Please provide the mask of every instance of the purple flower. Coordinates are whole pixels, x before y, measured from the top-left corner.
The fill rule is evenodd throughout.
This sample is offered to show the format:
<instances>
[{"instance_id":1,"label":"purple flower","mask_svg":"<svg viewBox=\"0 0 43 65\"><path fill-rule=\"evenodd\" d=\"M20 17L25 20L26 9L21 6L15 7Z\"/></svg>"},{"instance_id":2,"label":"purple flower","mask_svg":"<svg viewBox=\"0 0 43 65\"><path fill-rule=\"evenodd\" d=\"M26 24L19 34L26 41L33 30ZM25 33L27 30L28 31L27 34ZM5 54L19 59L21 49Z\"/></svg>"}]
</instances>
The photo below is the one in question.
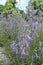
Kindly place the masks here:
<instances>
[{"instance_id":1,"label":"purple flower","mask_svg":"<svg viewBox=\"0 0 43 65\"><path fill-rule=\"evenodd\" d=\"M39 35L37 33L35 34L38 39L39 37Z\"/></svg>"},{"instance_id":2,"label":"purple flower","mask_svg":"<svg viewBox=\"0 0 43 65\"><path fill-rule=\"evenodd\" d=\"M23 43L21 42L17 42L19 43L15 44L15 48L17 46L19 46Z\"/></svg>"},{"instance_id":3,"label":"purple flower","mask_svg":"<svg viewBox=\"0 0 43 65\"><path fill-rule=\"evenodd\" d=\"M12 48L12 52L15 52L16 49L14 48Z\"/></svg>"},{"instance_id":4,"label":"purple flower","mask_svg":"<svg viewBox=\"0 0 43 65\"><path fill-rule=\"evenodd\" d=\"M28 36L28 41L30 42L34 39L32 37Z\"/></svg>"},{"instance_id":5,"label":"purple flower","mask_svg":"<svg viewBox=\"0 0 43 65\"><path fill-rule=\"evenodd\" d=\"M40 17L42 14L42 12L40 10L39 13Z\"/></svg>"},{"instance_id":6,"label":"purple flower","mask_svg":"<svg viewBox=\"0 0 43 65\"><path fill-rule=\"evenodd\" d=\"M10 44L10 48L12 48L12 44Z\"/></svg>"},{"instance_id":7,"label":"purple flower","mask_svg":"<svg viewBox=\"0 0 43 65\"><path fill-rule=\"evenodd\" d=\"M36 10L34 10L34 14L36 15L38 11Z\"/></svg>"},{"instance_id":8,"label":"purple flower","mask_svg":"<svg viewBox=\"0 0 43 65\"><path fill-rule=\"evenodd\" d=\"M15 47L20 45L16 44L15 43Z\"/></svg>"},{"instance_id":9,"label":"purple flower","mask_svg":"<svg viewBox=\"0 0 43 65\"><path fill-rule=\"evenodd\" d=\"M43 12L43 7L42 10Z\"/></svg>"},{"instance_id":10,"label":"purple flower","mask_svg":"<svg viewBox=\"0 0 43 65\"><path fill-rule=\"evenodd\" d=\"M21 41L24 37L24 32L21 36L20 34L20 39Z\"/></svg>"},{"instance_id":11,"label":"purple flower","mask_svg":"<svg viewBox=\"0 0 43 65\"><path fill-rule=\"evenodd\" d=\"M26 46L27 49L29 46L29 44L28 43L25 44Z\"/></svg>"},{"instance_id":12,"label":"purple flower","mask_svg":"<svg viewBox=\"0 0 43 65\"><path fill-rule=\"evenodd\" d=\"M43 65L43 63L41 64L42 65Z\"/></svg>"},{"instance_id":13,"label":"purple flower","mask_svg":"<svg viewBox=\"0 0 43 65\"><path fill-rule=\"evenodd\" d=\"M32 9L31 10L30 8L29 13L32 13Z\"/></svg>"},{"instance_id":14,"label":"purple flower","mask_svg":"<svg viewBox=\"0 0 43 65\"><path fill-rule=\"evenodd\" d=\"M31 35L33 31L29 31L29 35Z\"/></svg>"},{"instance_id":15,"label":"purple flower","mask_svg":"<svg viewBox=\"0 0 43 65\"><path fill-rule=\"evenodd\" d=\"M17 43L16 45L14 44L10 44L10 46L12 50L15 54L18 54L18 50L14 47L17 46Z\"/></svg>"},{"instance_id":16,"label":"purple flower","mask_svg":"<svg viewBox=\"0 0 43 65\"><path fill-rule=\"evenodd\" d=\"M34 17L33 16L33 21L36 22L38 20Z\"/></svg>"},{"instance_id":17,"label":"purple flower","mask_svg":"<svg viewBox=\"0 0 43 65\"><path fill-rule=\"evenodd\" d=\"M32 55L32 61L34 61L34 57Z\"/></svg>"},{"instance_id":18,"label":"purple flower","mask_svg":"<svg viewBox=\"0 0 43 65\"><path fill-rule=\"evenodd\" d=\"M19 46L23 43L19 41L18 44Z\"/></svg>"},{"instance_id":19,"label":"purple flower","mask_svg":"<svg viewBox=\"0 0 43 65\"><path fill-rule=\"evenodd\" d=\"M25 26L26 30L29 26L29 24L26 24Z\"/></svg>"},{"instance_id":20,"label":"purple flower","mask_svg":"<svg viewBox=\"0 0 43 65\"><path fill-rule=\"evenodd\" d=\"M24 50L24 48L21 53L21 56L25 56L26 54Z\"/></svg>"},{"instance_id":21,"label":"purple flower","mask_svg":"<svg viewBox=\"0 0 43 65\"><path fill-rule=\"evenodd\" d=\"M42 42L39 42L39 46L41 47L42 46Z\"/></svg>"},{"instance_id":22,"label":"purple flower","mask_svg":"<svg viewBox=\"0 0 43 65\"><path fill-rule=\"evenodd\" d=\"M31 14L30 17L31 18L33 19L33 16Z\"/></svg>"},{"instance_id":23,"label":"purple flower","mask_svg":"<svg viewBox=\"0 0 43 65\"><path fill-rule=\"evenodd\" d=\"M24 45L20 46L20 49L23 49L24 47Z\"/></svg>"},{"instance_id":24,"label":"purple flower","mask_svg":"<svg viewBox=\"0 0 43 65\"><path fill-rule=\"evenodd\" d=\"M36 54L36 59L40 58L39 57L37 53Z\"/></svg>"},{"instance_id":25,"label":"purple flower","mask_svg":"<svg viewBox=\"0 0 43 65\"><path fill-rule=\"evenodd\" d=\"M26 48L30 47L29 46L28 42L27 41L26 39L25 44Z\"/></svg>"},{"instance_id":26,"label":"purple flower","mask_svg":"<svg viewBox=\"0 0 43 65\"><path fill-rule=\"evenodd\" d=\"M35 22L34 25L34 29L36 29L38 27L39 23L37 22Z\"/></svg>"},{"instance_id":27,"label":"purple flower","mask_svg":"<svg viewBox=\"0 0 43 65\"><path fill-rule=\"evenodd\" d=\"M43 55L43 47L41 50L41 54Z\"/></svg>"},{"instance_id":28,"label":"purple flower","mask_svg":"<svg viewBox=\"0 0 43 65\"><path fill-rule=\"evenodd\" d=\"M12 29L14 25L13 23L10 23L9 26L10 29Z\"/></svg>"},{"instance_id":29,"label":"purple flower","mask_svg":"<svg viewBox=\"0 0 43 65\"><path fill-rule=\"evenodd\" d=\"M12 48L12 51L16 54L18 54L18 50L14 48Z\"/></svg>"},{"instance_id":30,"label":"purple flower","mask_svg":"<svg viewBox=\"0 0 43 65\"><path fill-rule=\"evenodd\" d=\"M18 54L18 50L15 50L15 54Z\"/></svg>"},{"instance_id":31,"label":"purple flower","mask_svg":"<svg viewBox=\"0 0 43 65\"><path fill-rule=\"evenodd\" d=\"M43 19L42 17L40 17L40 21L42 21Z\"/></svg>"},{"instance_id":32,"label":"purple flower","mask_svg":"<svg viewBox=\"0 0 43 65\"><path fill-rule=\"evenodd\" d=\"M11 48L16 44L10 44L10 48Z\"/></svg>"}]
</instances>

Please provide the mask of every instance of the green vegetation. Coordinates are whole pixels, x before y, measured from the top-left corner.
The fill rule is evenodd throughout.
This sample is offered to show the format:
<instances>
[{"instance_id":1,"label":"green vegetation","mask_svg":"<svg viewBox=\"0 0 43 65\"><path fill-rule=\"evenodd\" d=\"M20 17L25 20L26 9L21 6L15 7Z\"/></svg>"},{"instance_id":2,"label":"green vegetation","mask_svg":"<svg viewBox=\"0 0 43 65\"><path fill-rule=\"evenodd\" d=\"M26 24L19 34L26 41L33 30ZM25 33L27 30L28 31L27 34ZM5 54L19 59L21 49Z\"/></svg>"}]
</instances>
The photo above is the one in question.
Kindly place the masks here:
<instances>
[{"instance_id":1,"label":"green vegetation","mask_svg":"<svg viewBox=\"0 0 43 65\"><path fill-rule=\"evenodd\" d=\"M15 7L16 1L17 0L8 0L5 5L6 6L0 5L0 47L5 49L4 50L2 53L3 54L7 57L6 58L9 58L6 60L8 60L6 64L6 62L2 60L0 60L0 65L43 65L43 4L39 4L42 3L43 3L43 0L37 0L39 1L36 0L30 1L27 7L27 13L24 13L24 11L20 10ZM5 57L4 59L5 61Z\"/></svg>"}]
</instances>

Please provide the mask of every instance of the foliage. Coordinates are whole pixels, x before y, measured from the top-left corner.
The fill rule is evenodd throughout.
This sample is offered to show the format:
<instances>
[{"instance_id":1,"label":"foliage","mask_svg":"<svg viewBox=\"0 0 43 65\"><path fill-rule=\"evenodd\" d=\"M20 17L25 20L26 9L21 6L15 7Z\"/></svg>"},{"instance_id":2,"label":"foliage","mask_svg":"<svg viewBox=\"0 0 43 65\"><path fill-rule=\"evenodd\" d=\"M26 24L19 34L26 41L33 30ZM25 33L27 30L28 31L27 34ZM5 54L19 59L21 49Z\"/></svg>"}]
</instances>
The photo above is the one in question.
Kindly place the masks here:
<instances>
[{"instance_id":1,"label":"foliage","mask_svg":"<svg viewBox=\"0 0 43 65\"><path fill-rule=\"evenodd\" d=\"M4 6L2 5L0 5L0 15L1 13L2 11L3 13Z\"/></svg>"},{"instance_id":2,"label":"foliage","mask_svg":"<svg viewBox=\"0 0 43 65\"><path fill-rule=\"evenodd\" d=\"M13 7L15 7L15 3L17 3L16 0L9 0L9 2L13 4Z\"/></svg>"},{"instance_id":3,"label":"foliage","mask_svg":"<svg viewBox=\"0 0 43 65\"><path fill-rule=\"evenodd\" d=\"M5 14L2 15L1 13L0 18L0 43L2 43L4 45L5 49L4 53L6 54L10 61L9 61L7 65L43 65L43 10L42 12L43 8L41 3L41 10L39 7L40 3L39 5L39 0L38 1L36 0L32 2L29 3L31 4L29 4L27 9L27 13L26 15L23 11L16 9L18 8L14 8L14 5L13 5L15 1L16 0L12 0L8 1L4 7L3 12L1 12ZM0 64L4 62L0 61ZM6 65L5 63L4 65Z\"/></svg>"},{"instance_id":4,"label":"foliage","mask_svg":"<svg viewBox=\"0 0 43 65\"><path fill-rule=\"evenodd\" d=\"M32 2L31 2L31 0L30 0L30 3L29 3L27 8L29 8L30 7L31 8L31 5L35 9L41 10L43 6L43 0L38 0L38 1L37 0L32 0ZM30 4L30 3L32 3Z\"/></svg>"}]
</instances>

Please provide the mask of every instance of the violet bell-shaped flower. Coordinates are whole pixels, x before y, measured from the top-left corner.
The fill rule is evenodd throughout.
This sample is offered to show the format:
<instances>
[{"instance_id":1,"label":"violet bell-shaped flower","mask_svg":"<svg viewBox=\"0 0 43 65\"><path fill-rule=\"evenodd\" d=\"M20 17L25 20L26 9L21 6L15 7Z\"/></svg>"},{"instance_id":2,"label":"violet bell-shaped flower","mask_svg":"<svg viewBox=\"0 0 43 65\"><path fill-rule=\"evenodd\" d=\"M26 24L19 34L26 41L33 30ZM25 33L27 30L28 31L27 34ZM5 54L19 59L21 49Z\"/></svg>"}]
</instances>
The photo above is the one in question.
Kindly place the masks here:
<instances>
[{"instance_id":1,"label":"violet bell-shaped flower","mask_svg":"<svg viewBox=\"0 0 43 65\"><path fill-rule=\"evenodd\" d=\"M43 55L43 47L41 50L41 54Z\"/></svg>"},{"instance_id":2,"label":"violet bell-shaped flower","mask_svg":"<svg viewBox=\"0 0 43 65\"><path fill-rule=\"evenodd\" d=\"M33 19L33 16L31 14L30 17L31 18Z\"/></svg>"},{"instance_id":3,"label":"violet bell-shaped flower","mask_svg":"<svg viewBox=\"0 0 43 65\"><path fill-rule=\"evenodd\" d=\"M24 49L24 45L21 45L20 48L21 50Z\"/></svg>"},{"instance_id":4,"label":"violet bell-shaped flower","mask_svg":"<svg viewBox=\"0 0 43 65\"><path fill-rule=\"evenodd\" d=\"M21 40L25 37L24 34L24 32L21 36L20 34L20 40Z\"/></svg>"},{"instance_id":5,"label":"violet bell-shaped flower","mask_svg":"<svg viewBox=\"0 0 43 65\"><path fill-rule=\"evenodd\" d=\"M16 48L12 48L12 51L16 54L18 54L18 50Z\"/></svg>"},{"instance_id":6,"label":"violet bell-shaped flower","mask_svg":"<svg viewBox=\"0 0 43 65\"><path fill-rule=\"evenodd\" d=\"M29 44L28 43L25 44L26 46L27 49L29 46Z\"/></svg>"},{"instance_id":7,"label":"violet bell-shaped flower","mask_svg":"<svg viewBox=\"0 0 43 65\"><path fill-rule=\"evenodd\" d=\"M30 8L29 13L32 13L32 9L31 10Z\"/></svg>"},{"instance_id":8,"label":"violet bell-shaped flower","mask_svg":"<svg viewBox=\"0 0 43 65\"><path fill-rule=\"evenodd\" d=\"M33 37L27 36L28 37L28 41L31 42L33 39Z\"/></svg>"},{"instance_id":9,"label":"violet bell-shaped flower","mask_svg":"<svg viewBox=\"0 0 43 65\"><path fill-rule=\"evenodd\" d=\"M38 20L34 17L33 16L33 21L36 22Z\"/></svg>"},{"instance_id":10,"label":"violet bell-shaped flower","mask_svg":"<svg viewBox=\"0 0 43 65\"><path fill-rule=\"evenodd\" d=\"M34 30L36 30L39 24L40 23L36 22L34 24Z\"/></svg>"},{"instance_id":11,"label":"violet bell-shaped flower","mask_svg":"<svg viewBox=\"0 0 43 65\"><path fill-rule=\"evenodd\" d=\"M19 41L16 45L15 43L15 47L19 46L23 43Z\"/></svg>"},{"instance_id":12,"label":"violet bell-shaped flower","mask_svg":"<svg viewBox=\"0 0 43 65\"><path fill-rule=\"evenodd\" d=\"M36 57L38 60L38 54L36 52Z\"/></svg>"},{"instance_id":13,"label":"violet bell-shaped flower","mask_svg":"<svg viewBox=\"0 0 43 65\"><path fill-rule=\"evenodd\" d=\"M34 14L37 15L38 14L38 10L34 10Z\"/></svg>"},{"instance_id":14,"label":"violet bell-shaped flower","mask_svg":"<svg viewBox=\"0 0 43 65\"><path fill-rule=\"evenodd\" d=\"M26 30L29 26L29 24L26 24L25 26Z\"/></svg>"},{"instance_id":15,"label":"violet bell-shaped flower","mask_svg":"<svg viewBox=\"0 0 43 65\"><path fill-rule=\"evenodd\" d=\"M24 48L21 53L21 56L25 56L26 54Z\"/></svg>"},{"instance_id":16,"label":"violet bell-shaped flower","mask_svg":"<svg viewBox=\"0 0 43 65\"><path fill-rule=\"evenodd\" d=\"M14 48L12 47L16 44L11 43L13 44L10 44L10 48Z\"/></svg>"},{"instance_id":17,"label":"violet bell-shaped flower","mask_svg":"<svg viewBox=\"0 0 43 65\"><path fill-rule=\"evenodd\" d=\"M32 58L32 61L34 61L34 57L32 56L31 60Z\"/></svg>"},{"instance_id":18,"label":"violet bell-shaped flower","mask_svg":"<svg viewBox=\"0 0 43 65\"><path fill-rule=\"evenodd\" d=\"M29 42L28 44L27 40L25 40L25 47L28 48L29 48Z\"/></svg>"},{"instance_id":19,"label":"violet bell-shaped flower","mask_svg":"<svg viewBox=\"0 0 43 65\"><path fill-rule=\"evenodd\" d=\"M19 46L23 43L19 41L18 44Z\"/></svg>"},{"instance_id":20,"label":"violet bell-shaped flower","mask_svg":"<svg viewBox=\"0 0 43 65\"><path fill-rule=\"evenodd\" d=\"M39 46L41 47L42 46L42 42L39 42Z\"/></svg>"}]
</instances>

